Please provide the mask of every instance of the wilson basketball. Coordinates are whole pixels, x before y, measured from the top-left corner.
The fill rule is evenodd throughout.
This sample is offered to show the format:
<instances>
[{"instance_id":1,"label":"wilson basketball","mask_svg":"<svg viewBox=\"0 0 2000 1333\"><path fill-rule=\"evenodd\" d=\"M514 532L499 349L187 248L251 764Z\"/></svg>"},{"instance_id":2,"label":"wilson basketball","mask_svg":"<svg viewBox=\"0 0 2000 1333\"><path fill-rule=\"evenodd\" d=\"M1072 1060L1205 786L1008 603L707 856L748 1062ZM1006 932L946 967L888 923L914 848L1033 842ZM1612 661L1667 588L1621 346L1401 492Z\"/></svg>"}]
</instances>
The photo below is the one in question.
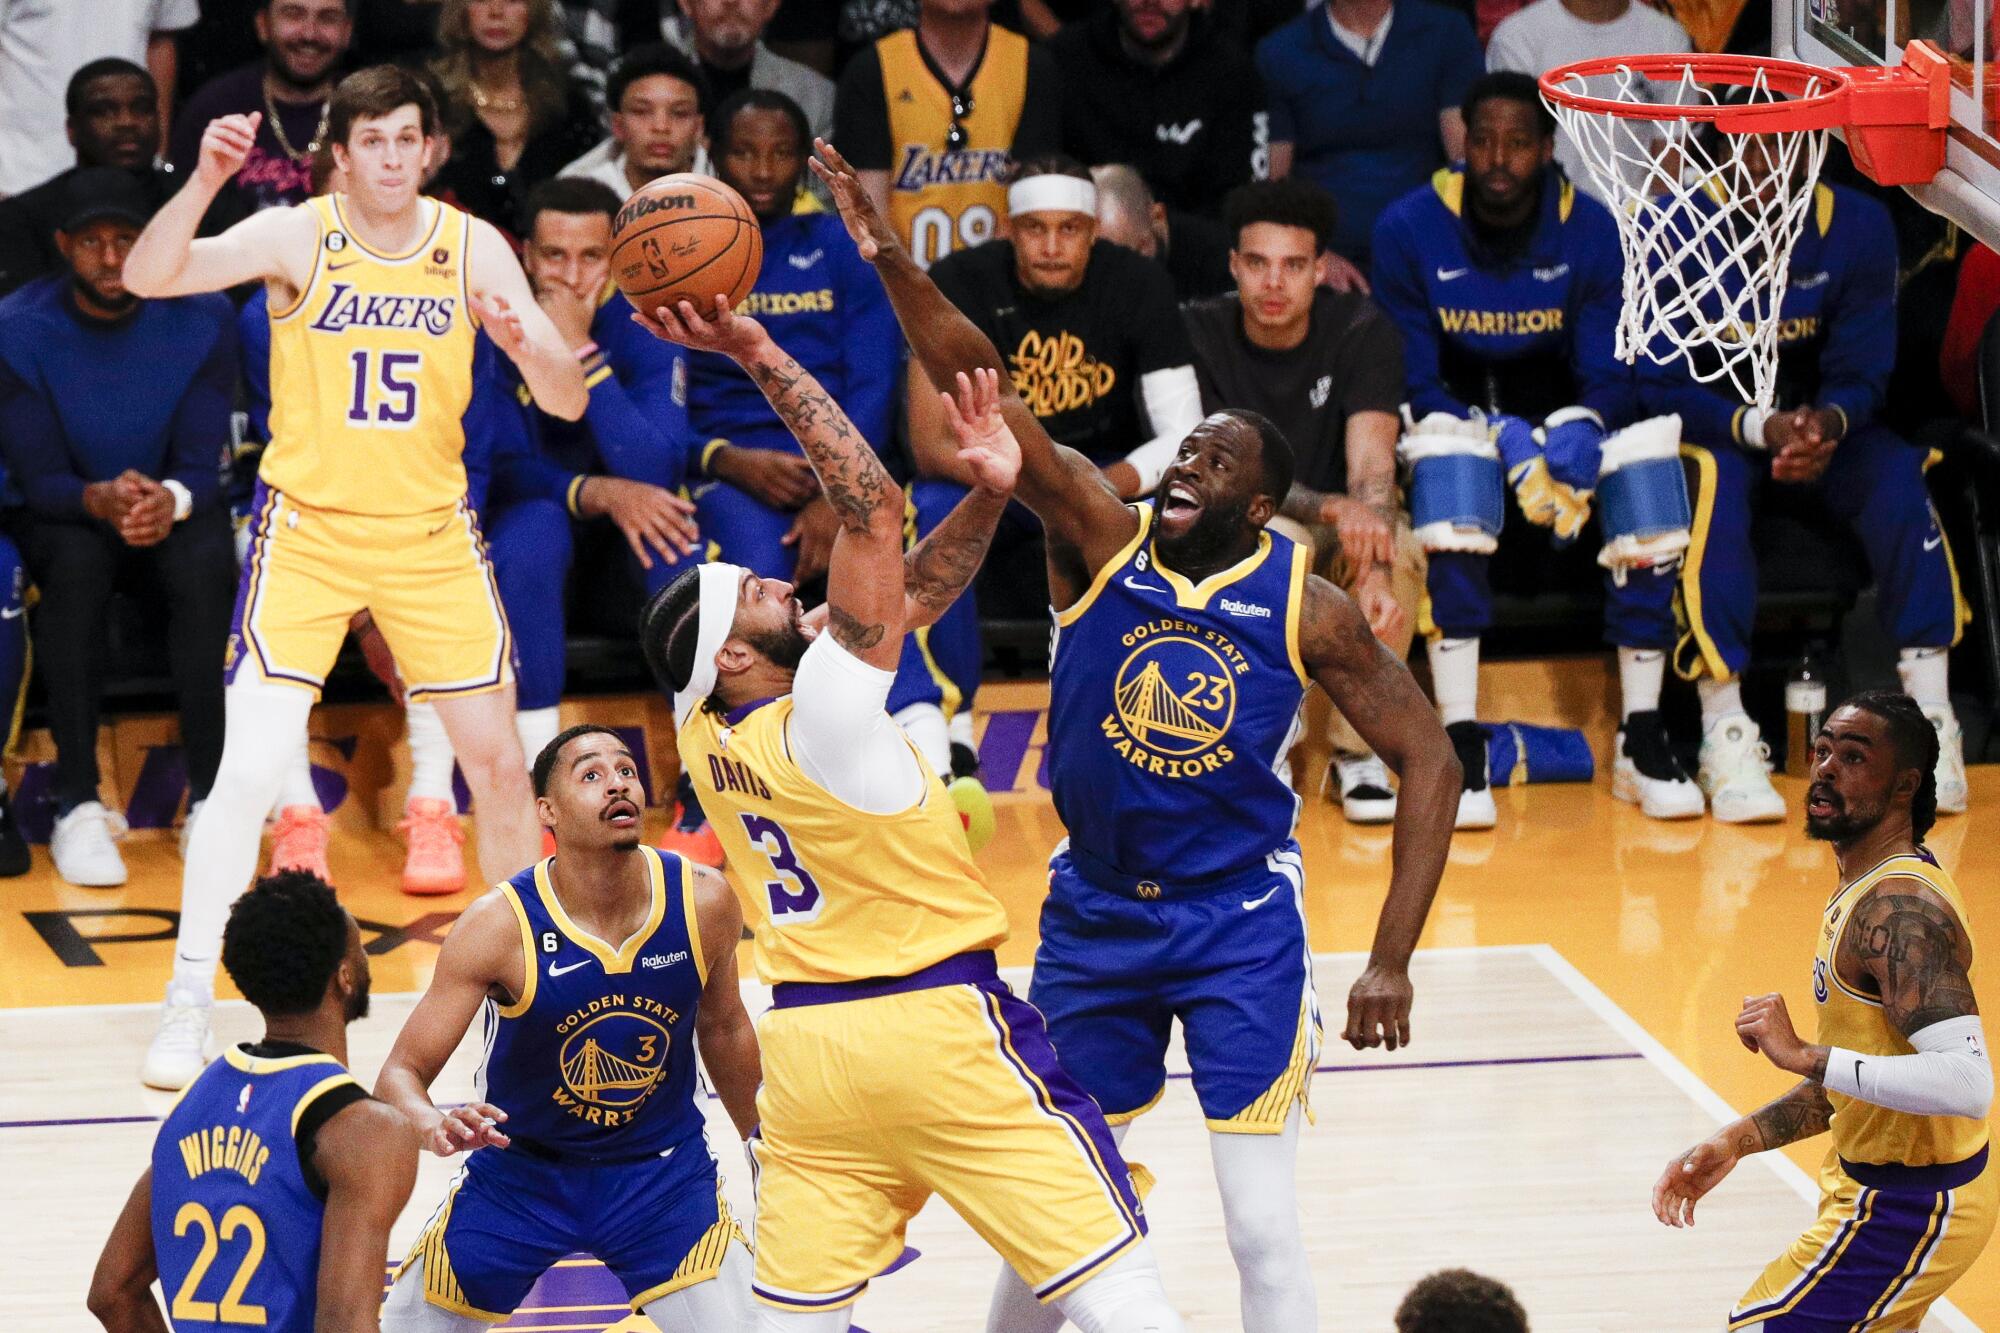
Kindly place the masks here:
<instances>
[{"instance_id":1,"label":"wilson basketball","mask_svg":"<svg viewBox=\"0 0 2000 1333\"><path fill-rule=\"evenodd\" d=\"M716 179L687 172L657 178L631 195L615 218L611 266L613 279L634 307L649 315L660 306L688 300L704 315L712 313L714 296L724 295L732 309L748 295L760 271L763 248L761 232L750 208L734 189Z\"/></svg>"}]
</instances>

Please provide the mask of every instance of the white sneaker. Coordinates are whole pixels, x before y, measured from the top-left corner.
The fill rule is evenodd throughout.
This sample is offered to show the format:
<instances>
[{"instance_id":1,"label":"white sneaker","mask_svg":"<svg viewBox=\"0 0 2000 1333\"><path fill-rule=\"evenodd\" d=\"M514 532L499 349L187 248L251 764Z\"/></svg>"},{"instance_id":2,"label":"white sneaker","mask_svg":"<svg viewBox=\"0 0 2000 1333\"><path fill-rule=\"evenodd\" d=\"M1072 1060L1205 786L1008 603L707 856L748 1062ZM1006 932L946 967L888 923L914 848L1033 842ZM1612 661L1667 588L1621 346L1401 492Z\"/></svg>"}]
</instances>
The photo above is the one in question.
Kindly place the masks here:
<instances>
[{"instance_id":1,"label":"white sneaker","mask_svg":"<svg viewBox=\"0 0 2000 1333\"><path fill-rule=\"evenodd\" d=\"M178 832L178 847L181 860L186 861L192 833L199 813L205 804L205 800L191 802Z\"/></svg>"},{"instance_id":2,"label":"white sneaker","mask_svg":"<svg viewBox=\"0 0 2000 1333\"><path fill-rule=\"evenodd\" d=\"M1648 818L1664 820L1699 818L1706 809L1702 791L1685 771L1671 747L1658 710L1634 712L1615 736L1612 792L1616 800L1637 804Z\"/></svg>"},{"instance_id":3,"label":"white sneaker","mask_svg":"<svg viewBox=\"0 0 2000 1333\"><path fill-rule=\"evenodd\" d=\"M1460 795L1454 822L1454 830L1486 830L1494 828L1497 822L1497 808L1491 785L1477 789L1462 789Z\"/></svg>"},{"instance_id":4,"label":"white sneaker","mask_svg":"<svg viewBox=\"0 0 2000 1333\"><path fill-rule=\"evenodd\" d=\"M1742 713L1718 721L1704 736L1699 753L1697 782L1708 798L1714 819L1724 823L1777 822L1785 817L1785 802L1770 782L1769 750L1753 720Z\"/></svg>"},{"instance_id":5,"label":"white sneaker","mask_svg":"<svg viewBox=\"0 0 2000 1333\"><path fill-rule=\"evenodd\" d=\"M123 837L127 830L125 819L95 800L82 803L56 821L50 838L50 851L59 877L73 885L83 887L115 887L126 883L127 871L113 840Z\"/></svg>"},{"instance_id":6,"label":"white sneaker","mask_svg":"<svg viewBox=\"0 0 2000 1333\"><path fill-rule=\"evenodd\" d=\"M142 1080L147 1086L170 1091L182 1090L202 1072L209 1059L211 997L188 984L176 982L169 984L157 1032L147 1050L142 1069Z\"/></svg>"},{"instance_id":7,"label":"white sneaker","mask_svg":"<svg viewBox=\"0 0 2000 1333\"><path fill-rule=\"evenodd\" d=\"M1938 814L1960 814L1966 811L1969 799L1969 784L1964 760L1962 731L1949 705L1935 705L1922 710L1939 734L1940 752L1935 768L1936 806Z\"/></svg>"},{"instance_id":8,"label":"white sneaker","mask_svg":"<svg viewBox=\"0 0 2000 1333\"><path fill-rule=\"evenodd\" d=\"M1386 766L1375 754L1358 755L1336 754L1329 767L1327 787L1337 785L1344 816L1349 822L1359 824L1379 824L1393 821L1396 809L1396 798Z\"/></svg>"}]
</instances>

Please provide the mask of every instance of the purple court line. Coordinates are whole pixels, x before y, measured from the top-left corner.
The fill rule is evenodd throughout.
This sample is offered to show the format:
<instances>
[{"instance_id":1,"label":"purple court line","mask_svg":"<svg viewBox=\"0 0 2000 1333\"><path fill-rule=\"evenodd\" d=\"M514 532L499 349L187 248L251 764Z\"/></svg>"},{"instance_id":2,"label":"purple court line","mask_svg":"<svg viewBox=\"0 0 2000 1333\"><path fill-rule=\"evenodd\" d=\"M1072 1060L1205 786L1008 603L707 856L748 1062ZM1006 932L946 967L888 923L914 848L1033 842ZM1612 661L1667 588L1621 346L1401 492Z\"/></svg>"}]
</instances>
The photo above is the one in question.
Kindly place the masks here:
<instances>
[{"instance_id":1,"label":"purple court line","mask_svg":"<svg viewBox=\"0 0 2000 1333\"><path fill-rule=\"evenodd\" d=\"M1368 1073L1436 1069L1474 1068L1645 1059L1643 1051L1593 1053L1371 1064L1323 1064L1315 1067L1315 1073ZM0 1130L48 1127L93 1126L159 1122L163 1117L147 1115L0 1121ZM1175 1073L1167 1076L1175 1080L1187 1080L1193 1076L1189 1073ZM704 1094L713 1101L715 1093Z\"/></svg>"}]
</instances>

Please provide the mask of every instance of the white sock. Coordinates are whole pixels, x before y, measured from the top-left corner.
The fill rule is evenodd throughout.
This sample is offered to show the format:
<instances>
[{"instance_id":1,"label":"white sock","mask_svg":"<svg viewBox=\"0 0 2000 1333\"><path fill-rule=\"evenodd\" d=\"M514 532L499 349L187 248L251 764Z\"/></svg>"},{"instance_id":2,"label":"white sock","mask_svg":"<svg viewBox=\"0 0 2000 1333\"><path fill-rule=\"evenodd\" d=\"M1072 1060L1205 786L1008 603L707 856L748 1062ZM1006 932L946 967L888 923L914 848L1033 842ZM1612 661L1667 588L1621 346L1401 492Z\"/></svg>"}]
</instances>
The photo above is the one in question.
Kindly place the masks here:
<instances>
[{"instance_id":1,"label":"white sock","mask_svg":"<svg viewBox=\"0 0 2000 1333\"><path fill-rule=\"evenodd\" d=\"M1744 713L1739 679L1717 680L1704 676L1697 684L1704 735L1713 730L1719 722Z\"/></svg>"},{"instance_id":2,"label":"white sock","mask_svg":"<svg viewBox=\"0 0 2000 1333\"><path fill-rule=\"evenodd\" d=\"M456 806L452 780L455 757L442 721L433 705L413 702L406 707L406 724L413 773L405 802L421 799L441 799Z\"/></svg>"},{"instance_id":3,"label":"white sock","mask_svg":"<svg viewBox=\"0 0 2000 1333\"><path fill-rule=\"evenodd\" d=\"M1897 667L1904 692L1926 709L1951 708L1948 686L1948 649L1941 647L1904 647L1900 651Z\"/></svg>"},{"instance_id":4,"label":"white sock","mask_svg":"<svg viewBox=\"0 0 2000 1333\"><path fill-rule=\"evenodd\" d=\"M1427 641L1427 653L1432 676L1434 700L1441 720L1447 725L1476 719L1479 657L1479 640L1475 638L1432 638Z\"/></svg>"},{"instance_id":5,"label":"white sock","mask_svg":"<svg viewBox=\"0 0 2000 1333\"><path fill-rule=\"evenodd\" d=\"M952 715L947 724L950 743L961 744L973 749L977 748L974 731L972 709L967 705L963 705Z\"/></svg>"},{"instance_id":6,"label":"white sock","mask_svg":"<svg viewBox=\"0 0 2000 1333\"><path fill-rule=\"evenodd\" d=\"M229 908L250 884L258 868L262 827L287 765L303 745L312 702L309 692L286 686L259 683L230 686L225 693L225 747L210 794L190 834L183 884L173 977L175 983L211 994ZM289 745L271 743L274 737L297 738Z\"/></svg>"},{"instance_id":7,"label":"white sock","mask_svg":"<svg viewBox=\"0 0 2000 1333\"><path fill-rule=\"evenodd\" d=\"M951 772L950 753L950 739L947 722L940 708L935 704L924 702L909 705L895 714L893 720L898 724L935 772L948 779Z\"/></svg>"},{"instance_id":8,"label":"white sock","mask_svg":"<svg viewBox=\"0 0 2000 1333\"><path fill-rule=\"evenodd\" d=\"M282 776L276 807L280 810L296 806L321 807L321 802L312 781L308 742L302 737L295 759Z\"/></svg>"},{"instance_id":9,"label":"white sock","mask_svg":"<svg viewBox=\"0 0 2000 1333\"><path fill-rule=\"evenodd\" d=\"M1655 711L1659 708L1665 669L1665 651L1618 646L1617 653L1621 698L1621 721L1636 712Z\"/></svg>"},{"instance_id":10,"label":"white sock","mask_svg":"<svg viewBox=\"0 0 2000 1333\"><path fill-rule=\"evenodd\" d=\"M751 1292L751 1256L743 1246L733 1243L727 1246L719 1272L714 1278L699 1282L647 1303L642 1309L661 1333L747 1333L755 1326L755 1304Z\"/></svg>"},{"instance_id":11,"label":"white sock","mask_svg":"<svg viewBox=\"0 0 2000 1333\"><path fill-rule=\"evenodd\" d=\"M515 729L531 770L535 759L561 729L559 705L527 710L518 710L515 715Z\"/></svg>"},{"instance_id":12,"label":"white sock","mask_svg":"<svg viewBox=\"0 0 2000 1333\"><path fill-rule=\"evenodd\" d=\"M1143 1240L1102 1270L1051 1303L1083 1333L1182 1333L1184 1325L1166 1297L1155 1257ZM1246 1323L1246 1328L1259 1329L1280 1327ZM1313 1325L1287 1325L1304 1329Z\"/></svg>"},{"instance_id":13,"label":"white sock","mask_svg":"<svg viewBox=\"0 0 2000 1333\"><path fill-rule=\"evenodd\" d=\"M1059 1305L1042 1303L1012 1267L1003 1263L989 1306L986 1333L1059 1333L1068 1317ZM1121 1148L1132 1122L1110 1126L1114 1142Z\"/></svg>"},{"instance_id":14,"label":"white sock","mask_svg":"<svg viewBox=\"0 0 2000 1333\"><path fill-rule=\"evenodd\" d=\"M1319 1327L1315 1290L1303 1242L1296 1195L1296 1155L1302 1109L1295 1104L1280 1135L1209 1134L1211 1154L1222 1202L1226 1236L1239 1273L1242 1324L1246 1330L1311 1329Z\"/></svg>"}]
</instances>

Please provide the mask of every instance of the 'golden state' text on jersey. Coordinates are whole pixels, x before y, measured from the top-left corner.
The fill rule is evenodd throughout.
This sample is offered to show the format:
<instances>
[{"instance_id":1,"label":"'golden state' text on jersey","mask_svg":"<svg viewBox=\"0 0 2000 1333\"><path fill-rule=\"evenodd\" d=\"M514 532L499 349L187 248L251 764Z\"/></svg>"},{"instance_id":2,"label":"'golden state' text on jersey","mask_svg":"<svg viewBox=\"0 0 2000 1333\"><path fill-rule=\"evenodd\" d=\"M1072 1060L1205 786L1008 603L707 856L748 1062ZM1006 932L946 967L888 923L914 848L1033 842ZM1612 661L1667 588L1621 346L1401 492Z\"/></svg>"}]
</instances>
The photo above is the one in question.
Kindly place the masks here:
<instances>
[{"instance_id":1,"label":"'golden state' text on jersey","mask_svg":"<svg viewBox=\"0 0 2000 1333\"><path fill-rule=\"evenodd\" d=\"M294 1139L302 1119L315 1103L335 1092L352 1101L358 1092L354 1078L329 1054L307 1051L268 1059L232 1046L197 1078L164 1120L152 1153L151 1217L157 1266L172 1326L178 1330L260 1327L272 1333L311 1333L316 1311L324 1200L309 1182Z\"/></svg>"},{"instance_id":2,"label":"'golden state' text on jersey","mask_svg":"<svg viewBox=\"0 0 2000 1333\"><path fill-rule=\"evenodd\" d=\"M1815 956L1813 990L1819 1014L1817 1042L1872 1056L1892 1057L1914 1055L1914 1047L1887 1021L1880 998L1850 987L1838 974L1839 943L1851 925L1855 905L1884 878L1901 877L1920 881L1948 903L1970 939L1965 902L1950 874L1920 855L1890 857L1838 891L1826 906ZM1989 1125L1985 1119L1919 1115L1860 1101L1829 1089L1828 1098L1834 1109L1831 1132L1835 1150L1850 1163L1923 1166L1964 1161L1988 1143Z\"/></svg>"},{"instance_id":3,"label":"'golden state' text on jersey","mask_svg":"<svg viewBox=\"0 0 2000 1333\"><path fill-rule=\"evenodd\" d=\"M266 485L314 508L373 515L416 514L448 508L466 495L462 418L472 396L476 319L470 307L468 269L472 222L468 214L429 198L418 201L428 220L421 241L401 255L380 254L363 243L350 227L338 193L305 202L320 227L312 275L294 303L271 311L271 440L259 472Z\"/></svg>"},{"instance_id":4,"label":"'golden state' text on jersey","mask_svg":"<svg viewBox=\"0 0 2000 1333\"><path fill-rule=\"evenodd\" d=\"M694 710L678 734L680 756L727 855L727 873L755 928L754 956L760 977L768 982L836 982L906 976L960 953L992 949L1007 936L1007 918L970 856L959 815L936 776L925 766L925 794L907 810L885 814L865 812L841 801L808 776L792 758L786 733L794 701L786 697L750 702L722 716L705 707Z\"/></svg>"},{"instance_id":5,"label":"'golden state' text on jersey","mask_svg":"<svg viewBox=\"0 0 2000 1333\"><path fill-rule=\"evenodd\" d=\"M617 945L599 940L572 922L550 882L555 856L523 870L501 887L519 922L525 966L523 992L511 1005L489 1000L486 1010L487 1053L479 1071L480 1096L508 1111L508 1135L536 1151L572 1162L657 1156L701 1131L703 1119L695 1103L695 1016L707 976L689 867L680 857L644 847L652 904L645 924Z\"/></svg>"},{"instance_id":6,"label":"'golden state' text on jersey","mask_svg":"<svg viewBox=\"0 0 2000 1333\"><path fill-rule=\"evenodd\" d=\"M1124 551L1105 565L1081 599L1055 616L1048 751L1053 799L1069 836L1068 851L1082 874L1203 882L1259 867L1291 838L1300 802L1281 768L1294 739L1307 676L1297 642L1309 553L1285 536L1265 531L1245 561L1196 584L1160 563L1153 539L1153 507L1140 503L1138 532Z\"/></svg>"}]
</instances>

